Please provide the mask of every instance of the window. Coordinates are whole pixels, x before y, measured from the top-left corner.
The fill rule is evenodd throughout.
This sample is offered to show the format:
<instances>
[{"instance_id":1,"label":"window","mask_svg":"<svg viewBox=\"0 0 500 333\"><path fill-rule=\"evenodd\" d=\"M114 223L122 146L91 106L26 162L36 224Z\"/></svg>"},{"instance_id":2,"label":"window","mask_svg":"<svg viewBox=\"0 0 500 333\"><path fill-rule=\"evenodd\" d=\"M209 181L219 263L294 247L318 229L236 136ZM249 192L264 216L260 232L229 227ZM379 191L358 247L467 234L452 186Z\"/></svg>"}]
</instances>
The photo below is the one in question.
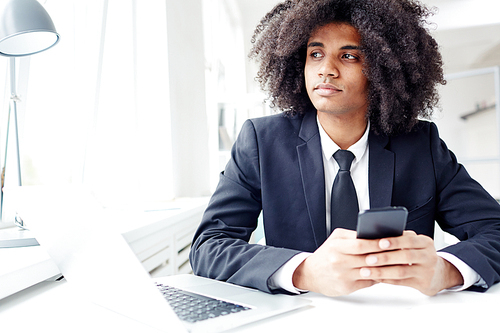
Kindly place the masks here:
<instances>
[{"instance_id":1,"label":"window","mask_svg":"<svg viewBox=\"0 0 500 333\"><path fill-rule=\"evenodd\" d=\"M219 176L229 157L229 149L246 119L269 113L261 94L248 94L254 87L248 88L248 61L244 43L249 37L243 35L241 12L237 2L229 0L196 0L192 1L162 0L141 1L137 0L47 0L41 1L52 18L61 38L58 44L45 52L18 59L18 91L22 101L19 106L20 148L23 185L83 184L89 186L106 206L138 205L142 203L163 202L180 197L208 196L215 189ZM8 107L8 59L0 57L0 74L6 78L0 85L6 94L1 107L0 130L2 134ZM6 178L12 167L8 165Z\"/></svg>"},{"instance_id":2,"label":"window","mask_svg":"<svg viewBox=\"0 0 500 333\"><path fill-rule=\"evenodd\" d=\"M203 0L204 16L204 33L206 49L205 54L207 61L206 77L207 85L207 107L211 129L217 132L212 134L212 139L216 140L217 152L213 152L211 156L218 156L218 161L214 161L211 174L217 176L211 180L213 189L218 182L218 171L223 170L230 156L230 150L239 132L244 121L248 118L262 116L270 113L269 107L263 103L265 96L261 93L249 93L259 86L253 79L255 75L248 70L249 60L246 53L245 43L250 43L250 37L244 34L245 17L239 2L228 0ZM253 29L257 22L247 22Z\"/></svg>"},{"instance_id":3,"label":"window","mask_svg":"<svg viewBox=\"0 0 500 333\"><path fill-rule=\"evenodd\" d=\"M48 0L42 3L52 18L61 38L57 45L44 52L17 60L19 71L18 94L22 96L19 105L19 122L22 180L24 185L82 184L89 186L106 205L129 204L140 202L168 200L174 197L172 182L172 157L167 35L167 13L165 1L138 1L102 0L90 1L68 0ZM8 97L8 59L0 58L0 74L7 78L1 87ZM2 115L8 112L8 98L3 98ZM6 124L2 116L2 129ZM10 177L8 165L6 177Z\"/></svg>"}]
</instances>

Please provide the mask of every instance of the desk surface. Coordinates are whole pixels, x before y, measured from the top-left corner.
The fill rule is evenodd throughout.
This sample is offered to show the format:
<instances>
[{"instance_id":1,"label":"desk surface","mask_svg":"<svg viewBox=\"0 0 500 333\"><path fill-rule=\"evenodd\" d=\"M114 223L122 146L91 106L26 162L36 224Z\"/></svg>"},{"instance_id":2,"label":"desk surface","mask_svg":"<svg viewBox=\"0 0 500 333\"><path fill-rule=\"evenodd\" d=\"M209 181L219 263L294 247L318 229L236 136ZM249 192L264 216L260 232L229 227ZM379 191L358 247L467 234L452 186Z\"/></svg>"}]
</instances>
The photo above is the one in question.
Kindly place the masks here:
<instances>
[{"instance_id":1,"label":"desk surface","mask_svg":"<svg viewBox=\"0 0 500 333\"><path fill-rule=\"evenodd\" d=\"M330 327L337 332L411 332L466 332L470 331L477 332L496 331L500 325L498 314L500 299L500 286L495 286L485 293L463 292L445 292L433 297L428 297L410 288L385 285L377 285L343 297L330 298L314 293L310 293L298 296L312 300L311 306L241 327L230 332L320 332ZM0 326L4 332L31 332L35 331L66 332L139 332L143 333L156 332L155 330L73 296L73 291L67 283L63 282L44 282L0 301Z\"/></svg>"},{"instance_id":2,"label":"desk surface","mask_svg":"<svg viewBox=\"0 0 500 333\"><path fill-rule=\"evenodd\" d=\"M119 231L130 244L150 235L154 235L172 225L182 223L194 216L195 220L199 221L208 201L208 197L200 198L182 198L168 202L150 203L134 209L128 208L114 208L116 212L123 211L127 214L120 214ZM52 261L44 249L39 246L31 246L29 247L7 248L0 248L0 299L8 296L52 277L59 275L59 270Z\"/></svg>"},{"instance_id":3,"label":"desk surface","mask_svg":"<svg viewBox=\"0 0 500 333\"><path fill-rule=\"evenodd\" d=\"M500 287L496 286L486 293L481 294L467 291L459 292L445 292L432 297L428 297L413 289L406 287L401 287L381 284L354 293L350 295L336 298L331 298L312 293L299 296L313 300L313 306L307 309L299 310L244 327L235 332L278 332L323 332L327 331L344 332L416 332L420 333L451 332L495 332L500 331L500 320L498 316L498 312L500 301ZM324 329L332 326L331 330Z\"/></svg>"}]
</instances>

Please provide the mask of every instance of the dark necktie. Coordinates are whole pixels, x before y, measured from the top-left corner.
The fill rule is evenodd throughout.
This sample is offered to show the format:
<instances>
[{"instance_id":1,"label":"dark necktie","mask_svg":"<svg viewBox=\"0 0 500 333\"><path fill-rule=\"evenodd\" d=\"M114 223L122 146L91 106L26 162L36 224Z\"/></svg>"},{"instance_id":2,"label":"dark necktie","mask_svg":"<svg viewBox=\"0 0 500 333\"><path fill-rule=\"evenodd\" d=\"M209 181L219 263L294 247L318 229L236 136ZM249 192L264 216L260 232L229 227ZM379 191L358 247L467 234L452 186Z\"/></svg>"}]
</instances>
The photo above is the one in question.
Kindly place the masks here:
<instances>
[{"instance_id":1,"label":"dark necktie","mask_svg":"<svg viewBox=\"0 0 500 333\"><path fill-rule=\"evenodd\" d=\"M340 167L333 184L331 196L331 231L338 227L354 230L356 229L357 217L359 209L356 191L350 173L350 169L354 156L352 152L345 150L338 150L333 155Z\"/></svg>"}]
</instances>

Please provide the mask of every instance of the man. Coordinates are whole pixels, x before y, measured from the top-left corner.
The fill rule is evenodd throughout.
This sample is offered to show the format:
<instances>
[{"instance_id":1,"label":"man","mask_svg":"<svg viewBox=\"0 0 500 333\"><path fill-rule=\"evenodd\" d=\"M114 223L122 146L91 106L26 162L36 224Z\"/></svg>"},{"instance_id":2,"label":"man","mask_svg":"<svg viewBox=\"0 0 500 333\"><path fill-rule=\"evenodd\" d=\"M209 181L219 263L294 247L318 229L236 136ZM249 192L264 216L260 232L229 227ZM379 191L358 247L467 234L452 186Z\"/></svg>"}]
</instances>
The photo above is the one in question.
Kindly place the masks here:
<instances>
[{"instance_id":1,"label":"man","mask_svg":"<svg viewBox=\"0 0 500 333\"><path fill-rule=\"evenodd\" d=\"M426 9L413 0L297 0L280 3L262 20L255 33L253 55L260 58L261 65L258 77L263 87L269 91L273 104L285 113L246 121L232 150L232 157L223 173L194 239L190 257L194 273L274 293L312 291L331 296L344 295L380 282L413 287L431 296L442 290L486 290L500 279L500 205L476 182L471 178L439 138L435 124L417 119L430 115L438 100L436 85L443 82L442 63L435 41L425 29ZM389 206L405 206L409 212L406 232L400 237L366 240L356 238L356 220L335 216L338 209L330 200L337 200L334 181L339 170L335 152L348 150L353 159L350 169L355 190L353 201L359 210ZM434 221L462 241L437 253L433 245ZM247 244L262 210L267 246Z\"/></svg>"}]
</instances>

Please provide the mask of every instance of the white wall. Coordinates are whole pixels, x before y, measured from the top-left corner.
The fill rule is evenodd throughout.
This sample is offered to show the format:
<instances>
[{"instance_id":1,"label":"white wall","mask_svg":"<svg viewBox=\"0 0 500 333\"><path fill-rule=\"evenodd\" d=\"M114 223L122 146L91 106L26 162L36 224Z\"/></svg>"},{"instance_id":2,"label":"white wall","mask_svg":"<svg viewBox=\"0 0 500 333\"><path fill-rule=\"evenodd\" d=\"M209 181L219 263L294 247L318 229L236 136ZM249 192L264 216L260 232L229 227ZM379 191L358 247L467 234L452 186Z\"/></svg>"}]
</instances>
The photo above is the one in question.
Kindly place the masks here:
<instances>
[{"instance_id":1,"label":"white wall","mask_svg":"<svg viewBox=\"0 0 500 333\"><path fill-rule=\"evenodd\" d=\"M172 127L172 155L174 182L174 193L175 197L184 196L200 196L210 194L210 182L208 124L206 109L205 86L205 64L203 40L202 1L198 0L181 1L177 0L167 0L168 59L169 63L170 89L170 100Z\"/></svg>"},{"instance_id":2,"label":"white wall","mask_svg":"<svg viewBox=\"0 0 500 333\"><path fill-rule=\"evenodd\" d=\"M446 85L440 88L442 112L436 111L435 120L438 125L441 137L447 144L449 149L455 153L458 159L466 168L473 178L480 182L496 199L500 198L500 164L499 159L500 153L498 121L495 106L495 88L494 73L489 73L464 77L457 78L457 74L450 77ZM478 109L486 109L462 120L462 116L467 115Z\"/></svg>"}]
</instances>

